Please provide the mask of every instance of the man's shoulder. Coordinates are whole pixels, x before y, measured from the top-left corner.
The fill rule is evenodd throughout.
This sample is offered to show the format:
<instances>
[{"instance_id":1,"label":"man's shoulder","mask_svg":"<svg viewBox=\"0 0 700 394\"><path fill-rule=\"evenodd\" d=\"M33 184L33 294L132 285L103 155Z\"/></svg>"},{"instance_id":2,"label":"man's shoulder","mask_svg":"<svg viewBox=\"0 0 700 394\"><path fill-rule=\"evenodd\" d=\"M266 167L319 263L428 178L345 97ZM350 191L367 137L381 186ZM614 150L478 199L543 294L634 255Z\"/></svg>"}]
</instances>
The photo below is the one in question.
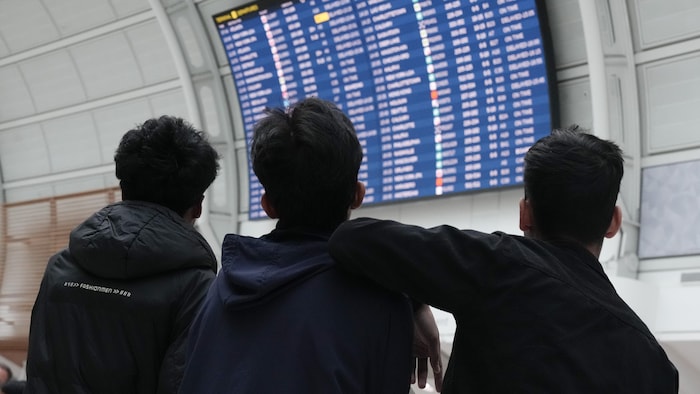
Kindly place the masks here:
<instances>
[{"instance_id":1,"label":"man's shoulder","mask_svg":"<svg viewBox=\"0 0 700 394\"><path fill-rule=\"evenodd\" d=\"M344 299L346 303L361 305L366 309L370 304L374 308L403 308L410 305L406 296L400 293L388 290L365 277L350 273L344 270L337 265L333 265L326 271L311 280L318 282L309 284L313 286L319 286L328 290L326 294L331 295Z\"/></svg>"}]
</instances>

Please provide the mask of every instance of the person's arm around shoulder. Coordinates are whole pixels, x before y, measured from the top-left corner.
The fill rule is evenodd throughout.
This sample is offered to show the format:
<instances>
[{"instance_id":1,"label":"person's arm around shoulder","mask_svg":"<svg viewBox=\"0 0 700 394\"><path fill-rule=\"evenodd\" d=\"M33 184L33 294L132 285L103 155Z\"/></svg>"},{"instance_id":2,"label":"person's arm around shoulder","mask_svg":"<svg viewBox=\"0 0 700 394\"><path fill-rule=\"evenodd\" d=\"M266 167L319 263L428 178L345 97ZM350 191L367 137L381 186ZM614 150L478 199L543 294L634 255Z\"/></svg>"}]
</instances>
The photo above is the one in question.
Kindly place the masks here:
<instances>
[{"instance_id":1,"label":"person's arm around shoulder","mask_svg":"<svg viewBox=\"0 0 700 394\"><path fill-rule=\"evenodd\" d=\"M477 302L480 292L479 286L489 283L489 265L498 252L499 236L472 231L462 231L450 226L440 226L428 229L387 220L361 218L343 222L334 233L329 242L330 254L344 269L367 276L381 285L392 290L405 293L413 299L453 313Z\"/></svg>"}]
</instances>

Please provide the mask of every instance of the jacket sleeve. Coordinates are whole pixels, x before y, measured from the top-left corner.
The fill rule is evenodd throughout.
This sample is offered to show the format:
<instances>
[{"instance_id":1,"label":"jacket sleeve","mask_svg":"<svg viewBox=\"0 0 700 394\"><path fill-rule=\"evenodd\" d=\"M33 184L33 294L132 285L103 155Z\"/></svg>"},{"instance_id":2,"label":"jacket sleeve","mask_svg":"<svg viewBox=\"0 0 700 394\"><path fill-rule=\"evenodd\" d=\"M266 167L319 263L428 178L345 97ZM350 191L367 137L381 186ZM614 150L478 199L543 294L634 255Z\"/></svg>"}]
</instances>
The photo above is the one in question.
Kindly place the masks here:
<instances>
[{"instance_id":1,"label":"jacket sleeve","mask_svg":"<svg viewBox=\"0 0 700 394\"><path fill-rule=\"evenodd\" d=\"M32 309L29 333L27 360L26 371L27 381L30 388L42 384L41 375L47 376L51 371L46 368L51 356L48 351L46 342L48 339L45 333L45 329L50 329L46 317L46 308L47 278L45 273L40 285L39 291Z\"/></svg>"},{"instance_id":2,"label":"jacket sleeve","mask_svg":"<svg viewBox=\"0 0 700 394\"><path fill-rule=\"evenodd\" d=\"M177 393L183 377L186 360L186 349L189 330L215 276L213 272L208 270L196 269L194 273L187 273L191 280L184 282L182 291L183 295L176 314L170 343L163 360L160 371L158 390L158 394L170 394Z\"/></svg>"},{"instance_id":3,"label":"jacket sleeve","mask_svg":"<svg viewBox=\"0 0 700 394\"><path fill-rule=\"evenodd\" d=\"M499 252L504 236L497 234L487 234L474 231L462 231L449 226L441 226L429 229L388 221L362 218L343 223L331 237L329 246L331 255L345 269L368 277L386 288L404 293L416 300L453 313L466 310L475 305L484 294L492 281L497 279Z\"/></svg>"}]
</instances>

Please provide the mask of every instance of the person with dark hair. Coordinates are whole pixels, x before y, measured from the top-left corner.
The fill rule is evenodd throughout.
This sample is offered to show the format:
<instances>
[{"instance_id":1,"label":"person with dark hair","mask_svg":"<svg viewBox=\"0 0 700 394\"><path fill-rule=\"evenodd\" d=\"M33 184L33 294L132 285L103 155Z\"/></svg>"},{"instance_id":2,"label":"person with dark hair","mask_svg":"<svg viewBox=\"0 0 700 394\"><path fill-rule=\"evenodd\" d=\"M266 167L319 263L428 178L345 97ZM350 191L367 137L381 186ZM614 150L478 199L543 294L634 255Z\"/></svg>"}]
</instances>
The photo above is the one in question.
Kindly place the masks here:
<instances>
[{"instance_id":1,"label":"person with dark hair","mask_svg":"<svg viewBox=\"0 0 700 394\"><path fill-rule=\"evenodd\" d=\"M406 394L409 389L411 353L411 310L406 298L378 287L365 279L350 276L337 270L327 251L327 241L332 231L349 216L349 211L360 206L366 189L357 177L363 154L353 126L347 116L331 102L308 97L287 109L269 109L254 128L250 156L253 169L265 190L261 204L269 217L279 219L273 232L258 238L228 234L223 241L222 270L212 286L192 329L181 393L191 394L228 393L348 393Z\"/></svg>"},{"instance_id":2,"label":"person with dark hair","mask_svg":"<svg viewBox=\"0 0 700 394\"><path fill-rule=\"evenodd\" d=\"M216 273L217 265L216 257L205 239L194 227L195 220L201 215L204 192L217 176L219 155L207 140L205 134L179 118L165 116L147 121L123 135L115 154L116 174L122 190L122 201L106 206L71 231L68 248L54 255L49 261L32 311L27 364L27 394L60 393L177 393L183 372L186 340L191 323Z\"/></svg>"},{"instance_id":3,"label":"person with dark hair","mask_svg":"<svg viewBox=\"0 0 700 394\"><path fill-rule=\"evenodd\" d=\"M623 172L623 159L618 146L572 127L554 132L536 142L526 154L524 164L524 197L520 202L520 224L524 237L497 232L490 234L469 230L459 230L446 225L428 229L387 221L362 218L343 223L329 240L330 253L342 267L367 276L387 288L406 293L414 299L452 313L457 324L452 352L445 376L443 393L674 393L678 391L678 372L646 325L617 294L598 260L603 239L615 236L621 224L621 209L615 205Z\"/></svg>"}]
</instances>

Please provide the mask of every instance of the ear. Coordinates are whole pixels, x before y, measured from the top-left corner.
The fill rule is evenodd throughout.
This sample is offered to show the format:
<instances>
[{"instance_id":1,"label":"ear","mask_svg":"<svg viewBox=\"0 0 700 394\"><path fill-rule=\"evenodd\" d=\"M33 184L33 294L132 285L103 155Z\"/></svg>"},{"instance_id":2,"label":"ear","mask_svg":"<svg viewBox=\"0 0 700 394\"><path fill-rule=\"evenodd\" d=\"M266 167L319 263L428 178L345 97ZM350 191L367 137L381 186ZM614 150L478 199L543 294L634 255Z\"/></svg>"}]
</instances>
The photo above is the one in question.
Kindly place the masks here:
<instances>
[{"instance_id":1,"label":"ear","mask_svg":"<svg viewBox=\"0 0 700 394\"><path fill-rule=\"evenodd\" d=\"M351 209L355 209L360 207L364 198L366 192L366 188L363 182L358 181L356 184L355 194L352 202L350 207Z\"/></svg>"},{"instance_id":2,"label":"ear","mask_svg":"<svg viewBox=\"0 0 700 394\"><path fill-rule=\"evenodd\" d=\"M194 224L197 218L201 217L202 211L202 203L205 196L202 196L197 203L193 205L185 211L182 216L189 224Z\"/></svg>"},{"instance_id":3,"label":"ear","mask_svg":"<svg viewBox=\"0 0 700 394\"><path fill-rule=\"evenodd\" d=\"M267 193L266 195L264 192L261 198L261 205L263 209L269 218L273 219L277 219L279 217L274 206L272 205L267 197Z\"/></svg>"},{"instance_id":4,"label":"ear","mask_svg":"<svg viewBox=\"0 0 700 394\"><path fill-rule=\"evenodd\" d=\"M527 235L532 229L533 225L531 207L529 203L525 198L521 198L519 202L519 210L520 214L519 223L519 228Z\"/></svg>"},{"instance_id":5,"label":"ear","mask_svg":"<svg viewBox=\"0 0 700 394\"><path fill-rule=\"evenodd\" d=\"M620 206L615 206L612 217L611 222L605 234L605 238L611 238L615 236L618 232L621 226L622 222L622 214Z\"/></svg>"},{"instance_id":6,"label":"ear","mask_svg":"<svg viewBox=\"0 0 700 394\"><path fill-rule=\"evenodd\" d=\"M204 195L202 195L198 203L193 206L192 213L192 217L195 219L201 217L203 206Z\"/></svg>"}]
</instances>

